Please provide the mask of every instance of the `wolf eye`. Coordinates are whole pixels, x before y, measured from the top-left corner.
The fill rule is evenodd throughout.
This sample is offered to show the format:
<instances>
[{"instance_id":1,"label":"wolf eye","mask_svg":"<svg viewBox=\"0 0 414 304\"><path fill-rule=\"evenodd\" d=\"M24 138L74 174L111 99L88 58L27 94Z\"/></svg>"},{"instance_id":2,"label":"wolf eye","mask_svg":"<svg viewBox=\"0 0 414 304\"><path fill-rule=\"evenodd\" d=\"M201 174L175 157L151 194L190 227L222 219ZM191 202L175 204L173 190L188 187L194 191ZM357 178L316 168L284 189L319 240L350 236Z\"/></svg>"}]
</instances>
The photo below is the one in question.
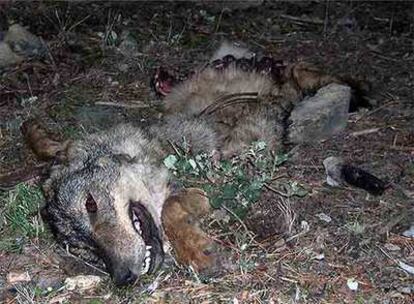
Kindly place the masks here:
<instances>
[{"instance_id":1,"label":"wolf eye","mask_svg":"<svg viewBox=\"0 0 414 304\"><path fill-rule=\"evenodd\" d=\"M85 203L85 206L88 213L96 213L97 211L97 206L96 202L91 195L92 194L88 194L88 196Z\"/></svg>"}]
</instances>

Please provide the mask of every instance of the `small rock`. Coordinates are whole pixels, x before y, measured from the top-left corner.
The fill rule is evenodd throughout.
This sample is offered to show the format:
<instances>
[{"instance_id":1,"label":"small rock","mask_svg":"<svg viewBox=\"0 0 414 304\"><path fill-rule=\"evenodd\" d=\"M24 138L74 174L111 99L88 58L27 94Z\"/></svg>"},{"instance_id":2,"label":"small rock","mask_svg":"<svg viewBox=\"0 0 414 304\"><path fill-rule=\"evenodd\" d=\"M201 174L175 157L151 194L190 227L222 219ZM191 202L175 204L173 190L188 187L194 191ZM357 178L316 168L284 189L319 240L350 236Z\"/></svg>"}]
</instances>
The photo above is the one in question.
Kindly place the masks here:
<instances>
[{"instance_id":1,"label":"small rock","mask_svg":"<svg viewBox=\"0 0 414 304\"><path fill-rule=\"evenodd\" d=\"M414 293L414 285L410 285L412 286L406 286L398 288L398 291L404 294L410 294Z\"/></svg>"},{"instance_id":2,"label":"small rock","mask_svg":"<svg viewBox=\"0 0 414 304\"><path fill-rule=\"evenodd\" d=\"M118 70L125 73L126 72L129 70L130 66L128 64L124 63L120 63L118 66Z\"/></svg>"},{"instance_id":3,"label":"small rock","mask_svg":"<svg viewBox=\"0 0 414 304\"><path fill-rule=\"evenodd\" d=\"M78 276L77 276L65 279L65 280L64 284L66 289L70 291L76 290L81 291L87 290L95 288L101 283L102 279L101 277L92 275L80 275Z\"/></svg>"},{"instance_id":4,"label":"small rock","mask_svg":"<svg viewBox=\"0 0 414 304\"><path fill-rule=\"evenodd\" d=\"M23 61L23 57L20 56L13 52L11 48L8 44L4 42L0 42L0 68L3 68L8 66L17 64Z\"/></svg>"},{"instance_id":5,"label":"small rock","mask_svg":"<svg viewBox=\"0 0 414 304\"><path fill-rule=\"evenodd\" d=\"M413 275L414 275L414 267L405 263L401 261L398 262L398 263L400 267L401 268L407 272Z\"/></svg>"},{"instance_id":6,"label":"small rock","mask_svg":"<svg viewBox=\"0 0 414 304\"><path fill-rule=\"evenodd\" d=\"M70 303L69 300L71 296L69 293L63 293L65 294L60 294L55 296L48 300L48 303L51 304L55 304Z\"/></svg>"},{"instance_id":7,"label":"small rock","mask_svg":"<svg viewBox=\"0 0 414 304\"><path fill-rule=\"evenodd\" d=\"M349 289L353 291L357 291L358 289L359 284L355 279L351 278L347 280L347 285Z\"/></svg>"},{"instance_id":8,"label":"small rock","mask_svg":"<svg viewBox=\"0 0 414 304\"><path fill-rule=\"evenodd\" d=\"M224 210L221 209L217 209L213 211L213 215L212 216L215 220L226 223L229 223L231 219L227 212Z\"/></svg>"},{"instance_id":9,"label":"small rock","mask_svg":"<svg viewBox=\"0 0 414 304\"><path fill-rule=\"evenodd\" d=\"M398 246L391 243L387 243L385 245L384 243L384 247L388 250L391 251L398 251L402 249Z\"/></svg>"},{"instance_id":10,"label":"small rock","mask_svg":"<svg viewBox=\"0 0 414 304\"><path fill-rule=\"evenodd\" d=\"M382 195L386 188L387 183L366 171L359 168L344 163L342 159L338 157L327 157L323 162L325 169L327 177L327 183L332 186L338 186L342 184L347 184L351 185L355 187L361 188L373 195Z\"/></svg>"},{"instance_id":11,"label":"small rock","mask_svg":"<svg viewBox=\"0 0 414 304\"><path fill-rule=\"evenodd\" d=\"M53 274L46 273L42 273L37 279L36 286L42 289L46 289L50 288L54 289L58 289L62 286L63 280L63 279L62 275Z\"/></svg>"},{"instance_id":12,"label":"small rock","mask_svg":"<svg viewBox=\"0 0 414 304\"><path fill-rule=\"evenodd\" d=\"M403 232L402 235L406 237L409 237L413 238L414 236L414 225L411 225L409 229Z\"/></svg>"},{"instance_id":13,"label":"small rock","mask_svg":"<svg viewBox=\"0 0 414 304\"><path fill-rule=\"evenodd\" d=\"M7 274L7 282L9 285L13 285L17 283L28 282L32 281L31 280L31 278L28 272L22 272L24 273L16 272L11 272Z\"/></svg>"},{"instance_id":14,"label":"small rock","mask_svg":"<svg viewBox=\"0 0 414 304\"><path fill-rule=\"evenodd\" d=\"M46 55L47 49L43 42L37 37L18 24L13 24L15 25L10 26L4 38L4 42L8 43L14 52L22 56L27 57L42 57Z\"/></svg>"},{"instance_id":15,"label":"small rock","mask_svg":"<svg viewBox=\"0 0 414 304\"><path fill-rule=\"evenodd\" d=\"M319 261L326 259L325 258L324 254L322 253L317 255L313 258Z\"/></svg>"},{"instance_id":16,"label":"small rock","mask_svg":"<svg viewBox=\"0 0 414 304\"><path fill-rule=\"evenodd\" d=\"M131 35L129 31L124 31L121 35L120 41L121 40L120 44L118 48L119 50L123 55L131 57L135 55L138 51L138 44L135 38Z\"/></svg>"},{"instance_id":17,"label":"small rock","mask_svg":"<svg viewBox=\"0 0 414 304\"><path fill-rule=\"evenodd\" d=\"M330 223L332 220L332 218L326 214L324 213L318 213L320 214L316 214L316 218L317 217L321 220L327 223Z\"/></svg>"},{"instance_id":18,"label":"small rock","mask_svg":"<svg viewBox=\"0 0 414 304\"><path fill-rule=\"evenodd\" d=\"M336 84L329 84L318 91L314 96L307 99L298 104L291 114L289 119L293 122L288 129L290 142L295 143L316 142L320 140L325 139L341 131L346 127L347 123L349 105L351 97L351 89L347 86Z\"/></svg>"},{"instance_id":19,"label":"small rock","mask_svg":"<svg viewBox=\"0 0 414 304\"><path fill-rule=\"evenodd\" d=\"M326 176L326 180L328 184L329 185L335 187L339 186L343 184L342 173L343 162L342 158L338 157L327 157L323 162L323 164L325 168Z\"/></svg>"},{"instance_id":20,"label":"small rock","mask_svg":"<svg viewBox=\"0 0 414 304\"><path fill-rule=\"evenodd\" d=\"M302 233L306 233L310 230L310 226L308 222L304 220L302 220L300 226L301 224L301 227Z\"/></svg>"}]
</instances>

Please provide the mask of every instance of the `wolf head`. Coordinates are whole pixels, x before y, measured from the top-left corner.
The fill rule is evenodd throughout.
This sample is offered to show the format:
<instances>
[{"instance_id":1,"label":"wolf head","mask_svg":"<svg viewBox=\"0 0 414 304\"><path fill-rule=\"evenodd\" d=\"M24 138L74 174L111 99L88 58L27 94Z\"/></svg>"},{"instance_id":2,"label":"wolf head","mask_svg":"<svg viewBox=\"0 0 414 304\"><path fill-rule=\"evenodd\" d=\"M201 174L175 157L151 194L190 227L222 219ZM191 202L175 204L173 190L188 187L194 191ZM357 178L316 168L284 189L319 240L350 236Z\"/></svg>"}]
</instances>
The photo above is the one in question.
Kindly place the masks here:
<instances>
[{"instance_id":1,"label":"wolf head","mask_svg":"<svg viewBox=\"0 0 414 304\"><path fill-rule=\"evenodd\" d=\"M93 135L68 147L67 164L55 166L48 181L44 184L44 190L47 201L43 214L60 243L66 246L73 252L90 261L102 260L113 278L116 284L123 285L134 282L140 275L155 271L163 261L163 248L162 244L161 215L162 206L168 195L168 180L166 170L158 165L161 151L156 141L149 139L137 128L123 125L103 134Z\"/></svg>"}]
</instances>

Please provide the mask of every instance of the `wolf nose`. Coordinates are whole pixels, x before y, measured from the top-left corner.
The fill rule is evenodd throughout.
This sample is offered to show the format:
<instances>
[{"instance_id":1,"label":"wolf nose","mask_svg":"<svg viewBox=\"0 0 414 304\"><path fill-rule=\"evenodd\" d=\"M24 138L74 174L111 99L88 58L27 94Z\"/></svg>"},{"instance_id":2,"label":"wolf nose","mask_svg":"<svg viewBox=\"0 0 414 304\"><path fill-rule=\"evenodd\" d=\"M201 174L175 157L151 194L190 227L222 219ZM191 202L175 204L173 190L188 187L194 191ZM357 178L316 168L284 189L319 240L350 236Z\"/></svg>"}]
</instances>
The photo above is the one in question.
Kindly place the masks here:
<instances>
[{"instance_id":1,"label":"wolf nose","mask_svg":"<svg viewBox=\"0 0 414 304\"><path fill-rule=\"evenodd\" d=\"M125 272L117 278L116 279L116 285L121 286L128 285L133 283L137 280L138 276L131 271L129 270L128 270Z\"/></svg>"}]
</instances>

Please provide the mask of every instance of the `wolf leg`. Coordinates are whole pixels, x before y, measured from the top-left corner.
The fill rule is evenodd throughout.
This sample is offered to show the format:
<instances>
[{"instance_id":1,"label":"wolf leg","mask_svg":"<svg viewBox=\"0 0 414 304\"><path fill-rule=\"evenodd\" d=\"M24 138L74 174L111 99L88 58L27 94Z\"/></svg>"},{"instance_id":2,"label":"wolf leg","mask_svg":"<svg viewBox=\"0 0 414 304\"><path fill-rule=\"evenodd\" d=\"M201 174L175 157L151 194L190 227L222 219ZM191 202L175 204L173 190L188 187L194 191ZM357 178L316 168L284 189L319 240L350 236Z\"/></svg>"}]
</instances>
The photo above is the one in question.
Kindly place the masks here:
<instances>
[{"instance_id":1,"label":"wolf leg","mask_svg":"<svg viewBox=\"0 0 414 304\"><path fill-rule=\"evenodd\" d=\"M290 77L287 79L292 79L296 84L301 91L306 92L312 91L316 91L322 87L330 83L345 83L338 78L325 73L316 67L308 63L302 62L294 64L288 70L287 68L287 73L290 73Z\"/></svg>"},{"instance_id":2,"label":"wolf leg","mask_svg":"<svg viewBox=\"0 0 414 304\"><path fill-rule=\"evenodd\" d=\"M219 261L218 257L215 253L217 244L200 228L198 218L203 215L207 214L210 209L208 198L203 190L195 188L189 188L169 197L165 203L162 212L162 219L165 232L174 250L177 261L181 264L188 266L192 266L195 271L210 274L216 273L219 268Z\"/></svg>"},{"instance_id":3,"label":"wolf leg","mask_svg":"<svg viewBox=\"0 0 414 304\"><path fill-rule=\"evenodd\" d=\"M371 105L366 97L371 88L369 82L357 80L349 77L339 77L330 75L325 73L311 64L302 62L295 64L286 70L287 75L285 76L289 79L292 79L300 91L305 93L310 92L315 92L324 86L333 83L348 85L352 90L352 98L351 98L349 111L352 112L356 111L359 107L371 108Z\"/></svg>"},{"instance_id":4,"label":"wolf leg","mask_svg":"<svg viewBox=\"0 0 414 304\"><path fill-rule=\"evenodd\" d=\"M46 131L41 124L34 120L28 120L23 123L21 127L21 131L24 136L26 142L31 149L38 158L42 160L63 160L65 157L66 151L70 142L70 141L59 142L53 139L51 134Z\"/></svg>"}]
</instances>

